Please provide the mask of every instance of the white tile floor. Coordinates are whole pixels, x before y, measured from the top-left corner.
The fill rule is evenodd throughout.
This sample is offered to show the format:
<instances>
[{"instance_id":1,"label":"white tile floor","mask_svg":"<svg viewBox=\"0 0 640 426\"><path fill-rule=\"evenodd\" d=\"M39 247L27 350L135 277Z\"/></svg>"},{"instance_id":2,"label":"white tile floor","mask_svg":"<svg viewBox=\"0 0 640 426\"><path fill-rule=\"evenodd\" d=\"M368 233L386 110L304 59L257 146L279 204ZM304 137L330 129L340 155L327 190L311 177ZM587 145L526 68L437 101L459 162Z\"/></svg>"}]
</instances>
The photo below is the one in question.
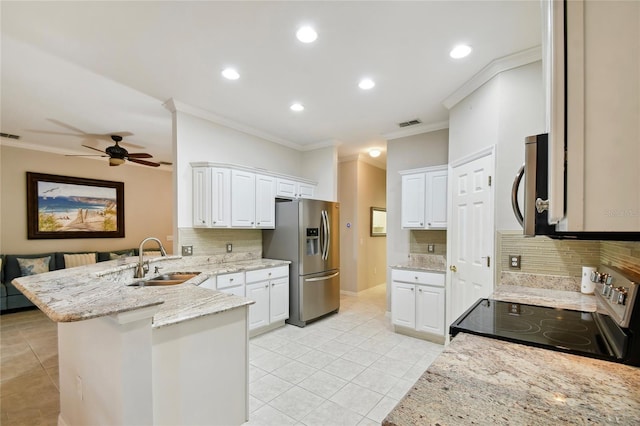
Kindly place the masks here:
<instances>
[{"instance_id":1,"label":"white tile floor","mask_svg":"<svg viewBox=\"0 0 640 426\"><path fill-rule=\"evenodd\" d=\"M250 421L244 425L378 425L440 353L444 346L393 333L389 318L385 316L386 304L385 285L361 292L356 296L342 296L340 313L310 324L304 328L288 325L250 340Z\"/></svg>"},{"instance_id":2,"label":"white tile floor","mask_svg":"<svg viewBox=\"0 0 640 426\"><path fill-rule=\"evenodd\" d=\"M392 333L389 318L385 317L386 302L385 285L362 292L357 296L341 296L341 312L302 328L289 325L252 339L250 345L250 421L245 425L362 425L379 424L382 420L442 350L443 346ZM57 327L41 311L33 310L1 316L0 321L0 350L2 357L0 376L0 425L56 425L59 410L57 340Z\"/></svg>"}]
</instances>

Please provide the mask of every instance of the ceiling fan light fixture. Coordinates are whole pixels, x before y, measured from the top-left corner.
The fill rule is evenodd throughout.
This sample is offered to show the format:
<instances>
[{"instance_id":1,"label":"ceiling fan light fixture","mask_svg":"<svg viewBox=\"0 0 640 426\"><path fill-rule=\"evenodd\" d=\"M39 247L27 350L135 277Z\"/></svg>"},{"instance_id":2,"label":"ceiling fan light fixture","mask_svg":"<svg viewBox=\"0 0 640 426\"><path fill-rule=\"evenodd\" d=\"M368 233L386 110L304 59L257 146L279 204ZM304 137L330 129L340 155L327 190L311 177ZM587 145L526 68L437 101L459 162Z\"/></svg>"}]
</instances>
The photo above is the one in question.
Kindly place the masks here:
<instances>
[{"instance_id":1,"label":"ceiling fan light fixture","mask_svg":"<svg viewBox=\"0 0 640 426\"><path fill-rule=\"evenodd\" d=\"M110 158L109 159L109 165L112 166L118 166L124 164L125 160L122 158L118 158L112 157Z\"/></svg>"}]
</instances>

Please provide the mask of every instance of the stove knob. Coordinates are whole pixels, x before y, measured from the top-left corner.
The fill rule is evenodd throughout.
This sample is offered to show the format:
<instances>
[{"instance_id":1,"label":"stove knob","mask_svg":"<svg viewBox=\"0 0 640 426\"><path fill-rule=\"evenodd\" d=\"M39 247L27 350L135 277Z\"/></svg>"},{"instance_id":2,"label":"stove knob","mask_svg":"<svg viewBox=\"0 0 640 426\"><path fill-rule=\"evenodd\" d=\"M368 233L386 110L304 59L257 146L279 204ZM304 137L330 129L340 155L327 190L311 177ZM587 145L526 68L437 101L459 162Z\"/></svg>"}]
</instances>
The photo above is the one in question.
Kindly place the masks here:
<instances>
[{"instance_id":1,"label":"stove knob","mask_svg":"<svg viewBox=\"0 0 640 426\"><path fill-rule=\"evenodd\" d=\"M617 303L625 306L627 297L628 292L626 288L620 287L620 290L618 294Z\"/></svg>"}]
</instances>

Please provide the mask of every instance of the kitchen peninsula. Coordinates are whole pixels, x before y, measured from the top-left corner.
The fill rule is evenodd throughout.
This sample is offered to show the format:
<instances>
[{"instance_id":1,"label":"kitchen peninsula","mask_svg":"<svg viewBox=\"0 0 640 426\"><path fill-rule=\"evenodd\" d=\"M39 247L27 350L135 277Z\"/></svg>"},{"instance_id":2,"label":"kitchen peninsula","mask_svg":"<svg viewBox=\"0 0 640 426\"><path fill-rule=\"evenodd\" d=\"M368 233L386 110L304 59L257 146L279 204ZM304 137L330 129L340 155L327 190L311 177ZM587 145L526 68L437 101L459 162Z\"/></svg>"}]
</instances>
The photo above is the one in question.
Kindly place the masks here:
<instances>
[{"instance_id":1,"label":"kitchen peninsula","mask_svg":"<svg viewBox=\"0 0 640 426\"><path fill-rule=\"evenodd\" d=\"M251 300L198 286L218 274L260 269L288 264L288 262L257 259L223 263L221 257L212 256L176 257L148 258L152 272L156 267L164 273L182 271L199 272L196 276L181 284L165 286L131 286L138 258L128 258L19 278L13 283L52 320L58 323L58 340L60 383L60 425L101 424L137 425L142 424L240 424L248 420L248 310Z\"/></svg>"},{"instance_id":2,"label":"kitchen peninsula","mask_svg":"<svg viewBox=\"0 0 640 426\"><path fill-rule=\"evenodd\" d=\"M459 333L383 421L383 425L455 424L640 424L640 368L468 334ZM574 292L542 290L508 285L498 287L492 298L498 300L590 311L596 310L595 298Z\"/></svg>"}]
</instances>

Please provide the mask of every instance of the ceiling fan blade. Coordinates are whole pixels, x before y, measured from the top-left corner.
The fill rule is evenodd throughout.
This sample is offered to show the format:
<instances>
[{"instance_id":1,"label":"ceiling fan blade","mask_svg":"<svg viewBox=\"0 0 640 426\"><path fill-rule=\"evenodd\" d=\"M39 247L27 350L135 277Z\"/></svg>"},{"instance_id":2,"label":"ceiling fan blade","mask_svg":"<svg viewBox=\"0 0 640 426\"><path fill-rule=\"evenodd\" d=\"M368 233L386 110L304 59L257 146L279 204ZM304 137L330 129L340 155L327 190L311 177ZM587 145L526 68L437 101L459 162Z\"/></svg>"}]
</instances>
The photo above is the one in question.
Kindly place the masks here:
<instances>
[{"instance_id":1,"label":"ceiling fan blade","mask_svg":"<svg viewBox=\"0 0 640 426\"><path fill-rule=\"evenodd\" d=\"M152 158L153 156L147 153L128 153L128 157L131 158Z\"/></svg>"},{"instance_id":2,"label":"ceiling fan blade","mask_svg":"<svg viewBox=\"0 0 640 426\"><path fill-rule=\"evenodd\" d=\"M73 131L81 135L89 135L84 131L73 126L52 118L48 118L47 120L55 124Z\"/></svg>"},{"instance_id":3,"label":"ceiling fan blade","mask_svg":"<svg viewBox=\"0 0 640 426\"><path fill-rule=\"evenodd\" d=\"M158 167L161 165L158 163L152 162L144 160L140 160L133 158L129 158L128 160L132 162L148 166L154 167Z\"/></svg>"},{"instance_id":4,"label":"ceiling fan blade","mask_svg":"<svg viewBox=\"0 0 640 426\"><path fill-rule=\"evenodd\" d=\"M87 148L100 152L104 154L104 151L90 146L88 145L83 144L82 146L86 148Z\"/></svg>"}]
</instances>

